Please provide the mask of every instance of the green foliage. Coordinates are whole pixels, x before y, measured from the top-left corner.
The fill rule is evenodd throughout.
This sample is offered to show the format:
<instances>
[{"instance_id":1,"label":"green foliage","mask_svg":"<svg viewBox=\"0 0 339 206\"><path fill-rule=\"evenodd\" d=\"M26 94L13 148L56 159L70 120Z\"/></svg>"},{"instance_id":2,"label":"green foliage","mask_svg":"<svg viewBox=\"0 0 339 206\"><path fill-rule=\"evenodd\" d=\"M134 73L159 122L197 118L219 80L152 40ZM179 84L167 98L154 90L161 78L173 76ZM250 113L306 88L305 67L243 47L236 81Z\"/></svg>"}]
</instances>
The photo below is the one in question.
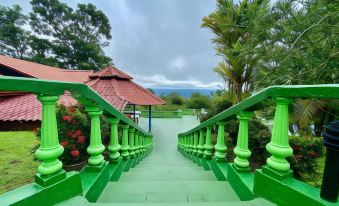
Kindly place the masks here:
<instances>
[{"instance_id":1,"label":"green foliage","mask_svg":"<svg viewBox=\"0 0 339 206\"><path fill-rule=\"evenodd\" d=\"M48 65L71 69L86 69L98 70L110 64L112 60L104 54L103 48L109 44L107 40L111 39L111 27L108 19L106 15L92 4L78 4L75 10L67 5L66 3L62 3L57 0L31 0L32 12L27 16L22 13L20 6L16 5L12 8L6 7L0 7L0 43L1 53L20 58ZM30 25L32 32L25 31L24 26Z\"/></svg>"},{"instance_id":2,"label":"green foliage","mask_svg":"<svg viewBox=\"0 0 339 206\"><path fill-rule=\"evenodd\" d=\"M0 6L0 54L8 54L16 57L23 58L25 53L28 48L29 37L30 33L22 28L27 22L27 17L22 14L22 10L20 6L15 5L12 7L8 7Z\"/></svg>"},{"instance_id":3,"label":"green foliage","mask_svg":"<svg viewBox=\"0 0 339 206\"><path fill-rule=\"evenodd\" d=\"M161 98L165 100L167 104L168 103L173 105L177 105L180 106L184 105L185 101L185 99L181 96L180 95L178 92L172 92L166 95L161 95Z\"/></svg>"},{"instance_id":4,"label":"green foliage","mask_svg":"<svg viewBox=\"0 0 339 206\"><path fill-rule=\"evenodd\" d=\"M243 1L239 4L234 4L233 0L217 0L217 9L208 16L203 18L202 27L210 29L215 35L211 42L215 44L215 48L217 55L221 56L223 59L214 70L216 72L224 79L227 90L233 97L231 102L236 103L240 101L247 96L243 94L247 94L253 90L253 73L255 66L259 59L251 50L247 50L249 44L254 44L260 36L255 35L255 28L265 19L268 12L268 5L269 1L265 0L261 1Z\"/></svg>"},{"instance_id":5,"label":"green foliage","mask_svg":"<svg viewBox=\"0 0 339 206\"><path fill-rule=\"evenodd\" d=\"M187 108L192 109L199 109L203 108L208 109L211 107L210 102L210 100L208 96L202 95L198 93L192 93L191 97L186 101Z\"/></svg>"},{"instance_id":6,"label":"green foliage","mask_svg":"<svg viewBox=\"0 0 339 206\"><path fill-rule=\"evenodd\" d=\"M321 184L315 184L317 181L318 183L322 180L318 177L319 172L317 168L319 163L318 158L322 158L324 149L322 139L319 137L301 137L291 136L290 139L290 144L293 149L293 157L289 157L288 159L291 164L291 167L293 171L295 179L296 178L304 181L308 181L313 178L315 186L319 186ZM318 181L314 179L317 177Z\"/></svg>"}]
</instances>

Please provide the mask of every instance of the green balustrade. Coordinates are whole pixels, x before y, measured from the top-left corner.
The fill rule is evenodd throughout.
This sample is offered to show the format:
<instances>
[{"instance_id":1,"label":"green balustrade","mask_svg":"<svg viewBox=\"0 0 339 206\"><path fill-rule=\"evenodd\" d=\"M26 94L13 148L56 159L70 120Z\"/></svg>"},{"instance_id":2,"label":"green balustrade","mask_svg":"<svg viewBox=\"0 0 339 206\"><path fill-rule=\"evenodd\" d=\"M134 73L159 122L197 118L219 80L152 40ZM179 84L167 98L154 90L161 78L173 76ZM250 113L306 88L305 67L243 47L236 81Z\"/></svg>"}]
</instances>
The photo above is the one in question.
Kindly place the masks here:
<instances>
[{"instance_id":1,"label":"green balustrade","mask_svg":"<svg viewBox=\"0 0 339 206\"><path fill-rule=\"evenodd\" d=\"M90 156L88 160L88 164L92 166L97 166L103 163L104 162L104 158L102 154L105 149L104 145L102 144L101 137L100 118L99 118L102 113L98 106L86 106L85 110L88 114L91 120L90 142L90 144L88 148L87 149L88 154L90 154Z\"/></svg>"},{"instance_id":2,"label":"green balustrade","mask_svg":"<svg viewBox=\"0 0 339 206\"><path fill-rule=\"evenodd\" d=\"M64 149L59 143L56 116L56 112L55 108L56 102L59 98L58 96L40 95L39 94L38 99L42 105L42 113L41 136L41 141L40 146L35 153L36 158L42 161L38 168L38 173L41 175L50 175L59 171L62 169L62 162L57 159L63 153Z\"/></svg>"},{"instance_id":3,"label":"green balustrade","mask_svg":"<svg viewBox=\"0 0 339 206\"><path fill-rule=\"evenodd\" d=\"M118 127L119 119L115 118L109 118L110 124L111 122L111 126L110 143L108 149L110 153L109 156L109 157L112 163L117 163L121 158L119 151L121 148L120 143L119 145L118 132Z\"/></svg>"},{"instance_id":4,"label":"green balustrade","mask_svg":"<svg viewBox=\"0 0 339 206\"><path fill-rule=\"evenodd\" d=\"M199 137L198 152L198 156L201 157L203 156L204 152L204 139L205 141L204 132L202 128L199 132Z\"/></svg>"},{"instance_id":5,"label":"green balustrade","mask_svg":"<svg viewBox=\"0 0 339 206\"><path fill-rule=\"evenodd\" d=\"M276 108L272 133L272 137L270 143L267 144L266 147L267 150L272 156L267 159L267 165L275 171L279 173L286 173L284 172L290 173L290 165L285 158L292 155L293 151L289 144L288 129L289 123L288 106L291 102L291 100L286 98L278 98L275 100L276 104Z\"/></svg>"},{"instance_id":6,"label":"green balustrade","mask_svg":"<svg viewBox=\"0 0 339 206\"><path fill-rule=\"evenodd\" d=\"M225 144L225 135L224 128L225 122L218 122L218 131L217 142L215 146L214 147L216 152L215 152L214 156L217 161L225 161L226 156L226 152L225 154L227 148Z\"/></svg>"},{"instance_id":7,"label":"green balustrade","mask_svg":"<svg viewBox=\"0 0 339 206\"><path fill-rule=\"evenodd\" d=\"M135 141L135 128L129 128L129 153L131 158L134 158L135 154L135 143L134 145Z\"/></svg>"},{"instance_id":8,"label":"green balustrade","mask_svg":"<svg viewBox=\"0 0 339 206\"><path fill-rule=\"evenodd\" d=\"M207 159L211 159L212 157L212 153L213 147L211 137L211 132L212 128L211 126L207 126L206 138L206 142L204 146L205 151L204 152L204 158Z\"/></svg>"},{"instance_id":9,"label":"green balustrade","mask_svg":"<svg viewBox=\"0 0 339 206\"><path fill-rule=\"evenodd\" d=\"M121 155L124 160L127 160L129 157L129 153L128 136L128 131L129 125L123 125L121 126L122 128L122 140L121 151L122 151Z\"/></svg>"},{"instance_id":10,"label":"green balustrade","mask_svg":"<svg viewBox=\"0 0 339 206\"><path fill-rule=\"evenodd\" d=\"M193 135L193 154L194 156L198 155L198 132L195 132Z\"/></svg>"},{"instance_id":11,"label":"green balustrade","mask_svg":"<svg viewBox=\"0 0 339 206\"><path fill-rule=\"evenodd\" d=\"M234 160L234 164L239 171L243 170L244 171L249 171L249 163L248 158L250 157L251 153L249 149L248 148L248 125L249 121L253 115L253 112L249 112L243 111L238 116L239 122L240 120L239 127L237 140L237 144L234 150L235 155L236 153L236 157Z\"/></svg>"},{"instance_id":12,"label":"green balustrade","mask_svg":"<svg viewBox=\"0 0 339 206\"><path fill-rule=\"evenodd\" d=\"M135 147L134 152L135 150L135 155L138 156L139 154L139 132L136 132L135 135Z\"/></svg>"}]
</instances>

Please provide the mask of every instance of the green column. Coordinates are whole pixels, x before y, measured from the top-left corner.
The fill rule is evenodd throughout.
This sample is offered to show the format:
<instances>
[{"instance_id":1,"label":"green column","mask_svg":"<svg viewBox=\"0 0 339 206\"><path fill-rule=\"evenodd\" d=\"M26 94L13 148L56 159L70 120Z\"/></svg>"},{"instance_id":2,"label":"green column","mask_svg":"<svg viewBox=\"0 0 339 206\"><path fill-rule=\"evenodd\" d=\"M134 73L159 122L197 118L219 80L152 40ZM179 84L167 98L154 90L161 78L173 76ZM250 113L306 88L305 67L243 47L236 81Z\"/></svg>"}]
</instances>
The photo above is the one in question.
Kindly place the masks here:
<instances>
[{"instance_id":1,"label":"green column","mask_svg":"<svg viewBox=\"0 0 339 206\"><path fill-rule=\"evenodd\" d=\"M122 142L121 151L122 151L121 155L125 160L129 158L129 153L128 149L129 151L128 138L128 131L129 125L124 125L120 126L122 127Z\"/></svg>"},{"instance_id":2,"label":"green column","mask_svg":"<svg viewBox=\"0 0 339 206\"><path fill-rule=\"evenodd\" d=\"M57 96L40 95L36 98L42 103L42 110L41 133L41 141L40 145L38 149L35 153L36 158L42 161L38 168L38 173L41 175L49 175L57 172L62 169L62 162L57 158L62 154L64 149L59 143L57 125L55 107L56 101L60 98Z\"/></svg>"},{"instance_id":3,"label":"green column","mask_svg":"<svg viewBox=\"0 0 339 206\"><path fill-rule=\"evenodd\" d=\"M195 156L198 155L198 132L194 132L194 136L193 140L194 138L193 143L193 153Z\"/></svg>"},{"instance_id":4,"label":"green column","mask_svg":"<svg viewBox=\"0 0 339 206\"><path fill-rule=\"evenodd\" d=\"M141 133L139 137L140 138L139 141L140 149L140 153L142 153L143 155L144 149L144 134Z\"/></svg>"},{"instance_id":5,"label":"green column","mask_svg":"<svg viewBox=\"0 0 339 206\"><path fill-rule=\"evenodd\" d=\"M139 153L139 131L136 131L135 134L135 149L134 149L136 157Z\"/></svg>"},{"instance_id":6,"label":"green column","mask_svg":"<svg viewBox=\"0 0 339 206\"><path fill-rule=\"evenodd\" d=\"M185 152L187 153L189 150L189 142L188 135L186 135L185 138Z\"/></svg>"},{"instance_id":7,"label":"green column","mask_svg":"<svg viewBox=\"0 0 339 206\"><path fill-rule=\"evenodd\" d=\"M248 148L248 125L249 121L253 115L253 112L243 111L238 115L239 122L240 120L239 127L237 141L237 145L234 150L235 155L236 153L236 157L234 160L235 167L240 169L249 170L249 164L248 157L250 157L251 153L249 149Z\"/></svg>"},{"instance_id":8,"label":"green column","mask_svg":"<svg viewBox=\"0 0 339 206\"><path fill-rule=\"evenodd\" d=\"M86 151L90 154L90 158L88 160L88 164L91 166L96 166L101 164L104 160L102 153L103 152L105 148L103 144L102 145L101 135L100 122L100 118L99 118L102 113L102 111L96 106L88 106L84 109L88 112L88 114L91 120L90 144Z\"/></svg>"},{"instance_id":9,"label":"green column","mask_svg":"<svg viewBox=\"0 0 339 206\"><path fill-rule=\"evenodd\" d=\"M214 155L217 161L225 161L226 153L225 154L227 147L226 149L225 143L225 139L224 128L225 122L218 122L218 131L217 142L214 148L215 148L215 155Z\"/></svg>"},{"instance_id":10,"label":"green column","mask_svg":"<svg viewBox=\"0 0 339 206\"><path fill-rule=\"evenodd\" d=\"M198 152L198 156L201 157L203 156L204 150L204 139L205 141L204 135L204 131L202 128L199 132L199 139Z\"/></svg>"},{"instance_id":11,"label":"green column","mask_svg":"<svg viewBox=\"0 0 339 206\"><path fill-rule=\"evenodd\" d=\"M119 145L118 134L118 127L119 119L115 118L108 118L111 124L111 125L110 144L108 148L109 152L110 152L109 157L112 163L113 162L118 162L121 157L119 151L121 148L120 143Z\"/></svg>"},{"instance_id":12,"label":"green column","mask_svg":"<svg viewBox=\"0 0 339 206\"><path fill-rule=\"evenodd\" d=\"M190 151L189 151L192 155L194 150L194 148L193 150L194 142L194 138L193 134L190 134Z\"/></svg>"},{"instance_id":13,"label":"green column","mask_svg":"<svg viewBox=\"0 0 339 206\"><path fill-rule=\"evenodd\" d=\"M211 139L211 131L212 127L211 126L207 126L206 135L206 142L204 146L205 152L204 150L204 155L205 159L211 159L212 157L212 151L213 147Z\"/></svg>"},{"instance_id":14,"label":"green column","mask_svg":"<svg viewBox=\"0 0 339 206\"><path fill-rule=\"evenodd\" d=\"M267 159L267 163L270 167L279 172L285 172L289 171L290 165L285 158L292 155L293 151L289 144L288 129L289 124L288 107L289 103L291 103L291 100L284 98L278 98L275 100L276 104L276 108L271 140L266 146L267 151L273 155Z\"/></svg>"},{"instance_id":15,"label":"green column","mask_svg":"<svg viewBox=\"0 0 339 206\"><path fill-rule=\"evenodd\" d=\"M132 159L133 157L134 159L135 153L135 144L134 146L135 138L135 128L131 128L133 127L129 128L129 153Z\"/></svg>"}]
</instances>

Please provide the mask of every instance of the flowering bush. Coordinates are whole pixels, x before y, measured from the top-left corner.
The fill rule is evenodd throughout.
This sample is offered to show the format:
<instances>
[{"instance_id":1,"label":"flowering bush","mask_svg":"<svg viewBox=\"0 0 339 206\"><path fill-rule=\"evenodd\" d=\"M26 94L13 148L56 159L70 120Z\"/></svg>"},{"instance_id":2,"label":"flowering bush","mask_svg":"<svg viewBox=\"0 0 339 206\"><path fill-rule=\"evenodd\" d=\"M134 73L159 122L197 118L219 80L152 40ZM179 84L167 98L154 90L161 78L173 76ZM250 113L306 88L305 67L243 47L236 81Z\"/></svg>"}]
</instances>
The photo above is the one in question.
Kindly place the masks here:
<instances>
[{"instance_id":1,"label":"flowering bush","mask_svg":"<svg viewBox=\"0 0 339 206\"><path fill-rule=\"evenodd\" d=\"M294 174L294 177L301 180L308 181L307 179L311 179L315 177L318 173L317 168L318 165L317 158L322 158L324 149L322 139L319 137L302 137L290 136L290 145L293 150L293 156L288 158L288 160L291 164L292 169Z\"/></svg>"},{"instance_id":2,"label":"flowering bush","mask_svg":"<svg viewBox=\"0 0 339 206\"><path fill-rule=\"evenodd\" d=\"M61 105L57 106L57 118L59 138L60 143L64 148L64 152L60 158L64 165L68 165L78 163L86 159L88 155L87 154L86 149L89 143L90 127L90 123L87 114L83 112L83 108L79 106L66 107Z\"/></svg>"}]
</instances>

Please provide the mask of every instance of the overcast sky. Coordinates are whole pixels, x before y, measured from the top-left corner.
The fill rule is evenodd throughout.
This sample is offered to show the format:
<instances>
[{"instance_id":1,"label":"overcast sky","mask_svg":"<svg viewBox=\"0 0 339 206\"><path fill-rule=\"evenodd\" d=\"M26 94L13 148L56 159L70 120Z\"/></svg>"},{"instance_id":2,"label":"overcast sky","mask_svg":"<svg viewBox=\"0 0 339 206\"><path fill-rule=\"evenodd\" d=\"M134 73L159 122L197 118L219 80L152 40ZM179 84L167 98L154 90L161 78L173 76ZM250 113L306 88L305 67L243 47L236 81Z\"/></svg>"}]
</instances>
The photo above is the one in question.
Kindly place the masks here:
<instances>
[{"instance_id":1,"label":"overcast sky","mask_svg":"<svg viewBox=\"0 0 339 206\"><path fill-rule=\"evenodd\" d=\"M111 57L118 68L134 77L135 81L147 87L200 87L215 88L222 83L222 79L212 71L217 64L219 60L215 55L210 39L214 36L209 30L200 28L202 21L202 17L207 15L215 9L215 0L104 0L76 0L62 1L75 8L77 3L93 3L109 17L112 29L112 39L109 46L105 48L106 54ZM24 14L32 10L28 0L1 0L1 5L8 5L18 4L23 8Z\"/></svg>"}]
</instances>

